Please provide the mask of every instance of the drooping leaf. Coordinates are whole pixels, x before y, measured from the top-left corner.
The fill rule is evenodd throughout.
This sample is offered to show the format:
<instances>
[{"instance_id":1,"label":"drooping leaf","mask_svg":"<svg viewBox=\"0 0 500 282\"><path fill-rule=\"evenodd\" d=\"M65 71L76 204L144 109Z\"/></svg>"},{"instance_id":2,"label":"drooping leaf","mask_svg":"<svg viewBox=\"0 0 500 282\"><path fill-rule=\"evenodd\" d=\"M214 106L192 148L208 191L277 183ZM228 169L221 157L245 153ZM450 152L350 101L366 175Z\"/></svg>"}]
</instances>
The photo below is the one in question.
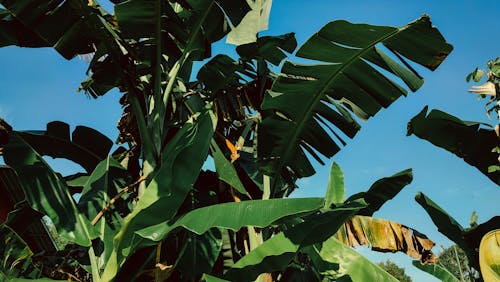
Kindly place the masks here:
<instances>
[{"instance_id":1,"label":"drooping leaf","mask_svg":"<svg viewBox=\"0 0 500 282\"><path fill-rule=\"evenodd\" d=\"M391 176L380 179L373 183L371 187L365 192L358 193L349 197L348 201L356 199L363 198L366 202L369 205L358 213L360 215L372 216L376 211L380 209L385 202L393 198L407 185L412 182L413 178L412 169L406 169Z\"/></svg>"},{"instance_id":2,"label":"drooping leaf","mask_svg":"<svg viewBox=\"0 0 500 282\"><path fill-rule=\"evenodd\" d=\"M77 126L70 136L69 124L58 121L54 121L47 124L47 129L44 131L28 131L20 133L24 140L42 156L50 156L54 158L64 158L73 161L81 166L89 173L93 171L97 164L107 157L113 144L111 140L96 130L83 126Z\"/></svg>"},{"instance_id":3,"label":"drooping leaf","mask_svg":"<svg viewBox=\"0 0 500 282\"><path fill-rule=\"evenodd\" d=\"M342 205L330 210L306 217L304 221L286 230L275 235L242 258L226 273L225 278L232 281L250 281L254 279L261 273L269 273L278 270L284 270L288 264L299 250L308 246L325 241L338 231L341 225L358 211L365 206L362 202L356 201L346 205Z\"/></svg>"},{"instance_id":4,"label":"drooping leaf","mask_svg":"<svg viewBox=\"0 0 500 282\"><path fill-rule=\"evenodd\" d=\"M175 215L194 183L208 154L209 145L214 131L215 119L210 110L192 117L176 134L166 146L162 153L164 157L161 166L155 172L145 191L132 211L124 220L120 231L114 238L114 249L103 275L103 280L112 280L127 256L131 255L131 244L135 231L167 221Z\"/></svg>"},{"instance_id":5,"label":"drooping leaf","mask_svg":"<svg viewBox=\"0 0 500 282\"><path fill-rule=\"evenodd\" d=\"M301 65L286 61L280 74L262 103L263 119L259 127L259 138L265 142L258 142L258 150L262 170L271 176L292 173L298 177L312 176L314 170L303 150L330 157L339 150L339 146L332 136L325 131L321 125L332 125L345 135L352 138L360 127L348 111L363 119L373 116L383 107L387 107L407 91L374 68L370 64L374 64L402 79L412 91L417 90L423 82L413 69L409 69L405 58L433 70L441 63L452 50L452 46L447 43L436 28L432 26L428 16L424 16L414 22L400 28L349 23L344 21L334 21L326 25L309 39L297 52L298 57L322 62L321 64L311 65ZM384 45L403 61L405 66L398 64L379 48L378 44ZM339 134L334 132L335 138L340 138Z\"/></svg>"},{"instance_id":6,"label":"drooping leaf","mask_svg":"<svg viewBox=\"0 0 500 282\"><path fill-rule=\"evenodd\" d=\"M448 151L456 155L461 158L470 165L475 167L496 184L500 184L500 171L489 172L487 168L493 165L498 165L498 154L491 151L498 146L499 140L493 129L480 128L481 123L464 121L447 113L437 110L431 110L428 114L426 106L421 112L411 119L408 125L408 135L414 134L418 137L428 141L435 145Z\"/></svg>"},{"instance_id":7,"label":"drooping leaf","mask_svg":"<svg viewBox=\"0 0 500 282\"><path fill-rule=\"evenodd\" d=\"M419 261L416 260L411 262L413 265L421 270L426 272L430 274L444 282L458 282L459 280L451 273L444 267L441 266L437 264L423 264Z\"/></svg>"},{"instance_id":8,"label":"drooping leaf","mask_svg":"<svg viewBox=\"0 0 500 282\"><path fill-rule=\"evenodd\" d=\"M431 251L435 243L426 237L424 234L393 221L365 216L355 216L344 224L339 230L335 236L339 241L349 246L371 246L372 249L379 252L402 252L413 258L417 258L424 262L435 261L435 258Z\"/></svg>"},{"instance_id":9,"label":"drooping leaf","mask_svg":"<svg viewBox=\"0 0 500 282\"><path fill-rule=\"evenodd\" d=\"M55 226L59 228L58 231L60 235L69 240L83 246L90 246L90 235L87 229L85 220L80 216L75 203L68 190L63 180L54 172L50 168L39 154L23 139L22 135L16 132L12 132L9 137L10 141L4 148L4 159L7 164L13 168L18 174L28 202L32 208L50 217Z\"/></svg>"},{"instance_id":10,"label":"drooping leaf","mask_svg":"<svg viewBox=\"0 0 500 282\"><path fill-rule=\"evenodd\" d=\"M481 243L479 249L479 260L481 272L484 281L500 281L500 256L499 258L500 250L500 229L496 229L488 233L482 238Z\"/></svg>"},{"instance_id":11,"label":"drooping leaf","mask_svg":"<svg viewBox=\"0 0 500 282\"><path fill-rule=\"evenodd\" d=\"M317 252L323 260L329 263L338 265L338 269L334 269L324 272L330 278L341 281L340 278L348 276L350 279L346 281L399 281L388 273L384 271L381 267L362 256L353 249L337 240L335 237L332 237L321 244L320 243L310 247L308 251L311 252Z\"/></svg>"},{"instance_id":12,"label":"drooping leaf","mask_svg":"<svg viewBox=\"0 0 500 282\"><path fill-rule=\"evenodd\" d=\"M329 208L332 204L336 205L344 202L345 193L344 188L344 176L340 167L337 163L333 162L331 167L330 172L325 199L325 208Z\"/></svg>"}]
</instances>

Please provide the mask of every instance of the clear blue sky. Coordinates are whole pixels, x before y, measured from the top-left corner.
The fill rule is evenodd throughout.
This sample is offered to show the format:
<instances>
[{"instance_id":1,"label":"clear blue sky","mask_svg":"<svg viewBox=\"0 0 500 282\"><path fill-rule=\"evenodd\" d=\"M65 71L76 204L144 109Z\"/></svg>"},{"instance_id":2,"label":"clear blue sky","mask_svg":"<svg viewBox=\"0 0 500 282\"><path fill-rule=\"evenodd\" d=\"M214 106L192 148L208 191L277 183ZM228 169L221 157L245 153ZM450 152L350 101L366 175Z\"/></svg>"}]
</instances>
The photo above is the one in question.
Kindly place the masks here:
<instances>
[{"instance_id":1,"label":"clear blue sky","mask_svg":"<svg viewBox=\"0 0 500 282\"><path fill-rule=\"evenodd\" d=\"M406 137L406 123L426 105L441 109L464 119L489 122L485 116L483 103L465 91L472 85L465 83L465 76L477 66L484 67L488 59L500 56L499 18L500 4L497 0L473 1L401 1L342 1L320 0L315 1L275 0L271 11L270 30L262 33L276 35L288 32L295 32L299 45L330 20L338 19L382 25L402 26L426 12L448 41L454 46L454 50L444 63L434 72L422 70L426 82L420 91L398 101L390 108L382 111L374 118L363 124L363 130L334 159L343 168L348 195L365 190L376 180L410 167L414 169L414 181L393 200L387 203L375 216L394 220L414 228L426 234L437 243L436 252L440 250L439 245L450 246L450 241L441 235L423 210L413 199L418 190L424 192L457 219L463 226L467 226L471 212L477 211L480 223L500 213L500 189L475 169L469 166L453 155L415 137ZM117 137L116 123L122 113L118 101L120 96L116 91L96 100L88 99L85 95L76 93L79 82L85 78L86 63L78 59L66 61L51 49L23 49L9 47L0 49L0 81L3 89L0 98L0 115L18 130L45 128L46 123L55 120L62 120L74 126L82 124L98 129L113 139ZM317 175L299 181L300 188L293 196L307 197L324 195L329 169L328 165L324 167L317 166ZM363 249L362 253L376 261L389 258L403 266L415 281L433 281L430 276L412 267L405 255L380 256ZM231 48L222 43L217 43L214 52L231 52ZM69 171L77 167L58 161L57 166Z\"/></svg>"}]
</instances>

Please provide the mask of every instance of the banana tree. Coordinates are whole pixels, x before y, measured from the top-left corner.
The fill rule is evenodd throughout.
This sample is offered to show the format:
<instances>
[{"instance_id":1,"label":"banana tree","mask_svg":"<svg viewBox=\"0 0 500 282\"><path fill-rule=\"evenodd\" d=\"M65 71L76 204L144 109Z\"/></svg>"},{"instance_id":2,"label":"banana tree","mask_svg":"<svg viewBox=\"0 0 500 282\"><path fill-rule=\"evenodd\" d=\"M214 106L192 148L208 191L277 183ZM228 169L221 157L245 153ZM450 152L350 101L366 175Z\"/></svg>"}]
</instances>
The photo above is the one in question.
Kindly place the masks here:
<instances>
[{"instance_id":1,"label":"banana tree","mask_svg":"<svg viewBox=\"0 0 500 282\"><path fill-rule=\"evenodd\" d=\"M79 89L96 98L115 88L122 92L123 115L118 125L120 132L118 142L126 147L110 155L108 142L92 132L75 130L71 139L66 126L55 122L44 132L9 132L3 159L19 173L30 207L49 216L63 237L87 249L89 261L81 263L96 281L156 279L197 280L205 273L217 277L243 277L245 272L256 274L275 272L273 277L292 275L302 255L320 257L322 252L308 253L304 251L329 240L346 221L356 214L370 215L399 191L396 184L391 197L377 192L356 195L352 198L282 199L296 188L296 179L314 174L308 155L322 163L320 155L331 157L339 150L343 135L352 138L360 130L359 120L367 119L409 91L377 69L381 69L402 80L411 91L416 91L424 82L408 62L414 62L434 71L453 49L425 15L402 28L351 23L339 20L327 24L296 50L297 44L293 34L259 37L238 32L259 21L259 27L264 27L271 1L183 0L172 1L144 0L114 1L114 13L107 12L95 1L58 0L47 3L34 0L0 0L0 46L44 47L51 46L67 59L90 53L88 76ZM211 57L211 44L227 35L232 30L231 38L250 42L237 46L238 60L222 54L211 58L194 77L191 73L193 62ZM83 174L63 178L44 163L43 154L85 163ZM298 58L316 61L314 65L300 65L287 58L287 52ZM203 171L202 166L210 154L217 171ZM313 269L336 263L323 259ZM70 194L75 192L83 193L77 203ZM61 150L50 151L56 143ZM281 70L271 66L282 64Z\"/></svg>"}]
</instances>

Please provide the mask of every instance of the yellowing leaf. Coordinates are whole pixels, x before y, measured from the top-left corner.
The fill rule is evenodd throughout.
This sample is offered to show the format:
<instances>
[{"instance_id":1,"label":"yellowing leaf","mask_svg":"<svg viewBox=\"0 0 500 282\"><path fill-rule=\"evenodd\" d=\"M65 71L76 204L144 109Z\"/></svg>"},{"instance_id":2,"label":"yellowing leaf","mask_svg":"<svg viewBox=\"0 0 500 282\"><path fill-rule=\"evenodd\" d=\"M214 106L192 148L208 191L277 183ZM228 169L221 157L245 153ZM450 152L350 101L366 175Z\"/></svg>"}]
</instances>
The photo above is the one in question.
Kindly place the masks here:
<instances>
[{"instance_id":1,"label":"yellowing leaf","mask_svg":"<svg viewBox=\"0 0 500 282\"><path fill-rule=\"evenodd\" d=\"M395 252L400 251L405 253L412 258L417 258L424 262L435 262L436 259L431 250L435 243L419 232L393 221L365 216L355 216L343 225L336 234L337 239L350 246L355 246L366 245L370 246L373 250L381 252Z\"/></svg>"}]
</instances>

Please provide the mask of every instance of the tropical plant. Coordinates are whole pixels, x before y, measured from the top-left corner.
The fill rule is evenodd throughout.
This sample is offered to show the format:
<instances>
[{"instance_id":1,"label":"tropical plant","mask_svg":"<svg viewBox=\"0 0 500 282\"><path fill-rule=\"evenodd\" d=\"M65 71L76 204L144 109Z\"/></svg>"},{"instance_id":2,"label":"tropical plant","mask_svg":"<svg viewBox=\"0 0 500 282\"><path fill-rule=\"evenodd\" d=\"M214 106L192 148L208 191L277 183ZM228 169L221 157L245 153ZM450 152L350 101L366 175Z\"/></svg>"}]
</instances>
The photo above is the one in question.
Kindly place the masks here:
<instances>
[{"instance_id":1,"label":"tropical plant","mask_svg":"<svg viewBox=\"0 0 500 282\"><path fill-rule=\"evenodd\" d=\"M433 110L427 114L428 109L426 107L408 123L408 135L414 134L418 137L428 141L435 145L453 153L472 166L478 169L493 182L500 186L500 173L499 166L500 160L498 156L500 135L499 130L499 123L494 126L485 123L465 121L439 110ZM444 210L422 193L418 193L415 200L425 209L440 232L456 243L457 248L465 253L469 264L465 276L461 272L459 279L479 279L475 273L480 270L480 243L485 235L500 228L500 217L496 216L481 224L477 225L477 216L473 213L470 228L464 228ZM468 82L472 79L477 83L486 75L487 82L479 86L474 86L468 91L477 94L481 98L489 97L486 106L488 118L491 112L495 113L500 122L499 102L500 76L500 58L488 62L488 72L477 68L465 78ZM423 266L417 262L413 262L416 266L444 280L453 281L457 276L454 268L448 268L449 264L445 264L429 266Z\"/></svg>"},{"instance_id":2,"label":"tropical plant","mask_svg":"<svg viewBox=\"0 0 500 282\"><path fill-rule=\"evenodd\" d=\"M390 76L400 79L413 92L424 82L408 62L414 62L434 71L452 50L426 15L401 28L350 23L340 20L329 22L299 48L293 34L256 37L257 30L247 33L249 26L265 27L271 1L183 0L172 1L142 0L114 1L114 14L110 14L95 1L76 1L0 0L0 46L52 47L67 59L90 53L89 76L79 88L94 99L117 87L122 93L123 115L118 125L121 133L117 141L125 146L111 153L111 141L96 131L78 126L70 137L69 126L60 122L50 123L45 131L19 132L5 126L1 127L4 161L18 173L30 208L51 218L59 235L87 254L77 259L95 281L148 280L216 280L221 277L240 281L268 277L283 281L306 275L317 280L327 277L391 281L395 279L332 236L356 214L370 216L407 184L409 171L390 177L367 191L344 200L343 188L329 189L326 198L286 199L296 187L296 179L314 174L310 158L322 163L321 155L331 158L345 143L342 136L353 138L360 128L358 120L366 120L407 92L405 88L392 80ZM54 172L43 159L45 155L72 160L80 164L86 171L65 178ZM211 44L229 33L232 42L246 42L237 47L238 61L223 54L211 58ZM378 220L360 219L350 225L392 226L400 231L392 236L411 233L407 227ZM429 247L418 240L419 244L389 250L415 251L422 260ZM312 60L315 64L303 65L286 59L286 53L294 53L295 57ZM208 59L193 80L192 62ZM216 172L201 170L209 155L214 160ZM379 239L375 236L365 240L375 247ZM283 65L276 74L270 65ZM74 193L82 193L78 201L73 198Z\"/></svg>"}]
</instances>

